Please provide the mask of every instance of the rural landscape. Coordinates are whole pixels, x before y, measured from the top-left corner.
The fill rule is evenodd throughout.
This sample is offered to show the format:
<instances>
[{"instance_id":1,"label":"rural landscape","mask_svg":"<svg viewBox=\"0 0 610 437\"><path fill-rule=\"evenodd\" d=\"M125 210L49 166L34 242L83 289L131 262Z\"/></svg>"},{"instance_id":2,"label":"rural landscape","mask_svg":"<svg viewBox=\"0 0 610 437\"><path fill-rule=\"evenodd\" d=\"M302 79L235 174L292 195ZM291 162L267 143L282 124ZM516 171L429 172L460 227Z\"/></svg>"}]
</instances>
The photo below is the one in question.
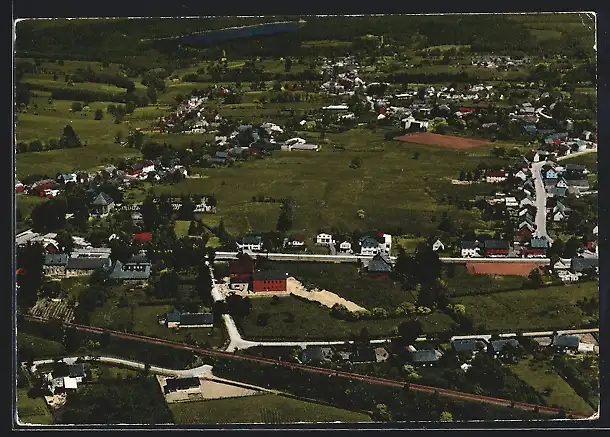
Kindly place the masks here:
<instances>
[{"instance_id":1,"label":"rural landscape","mask_svg":"<svg viewBox=\"0 0 610 437\"><path fill-rule=\"evenodd\" d=\"M527 14L142 18L23 20L15 24L14 81L14 193L16 346L14 426L28 428L62 425L127 424L224 426L329 423L595 420L599 418L599 292L597 124L595 15L586 13Z\"/></svg>"}]
</instances>

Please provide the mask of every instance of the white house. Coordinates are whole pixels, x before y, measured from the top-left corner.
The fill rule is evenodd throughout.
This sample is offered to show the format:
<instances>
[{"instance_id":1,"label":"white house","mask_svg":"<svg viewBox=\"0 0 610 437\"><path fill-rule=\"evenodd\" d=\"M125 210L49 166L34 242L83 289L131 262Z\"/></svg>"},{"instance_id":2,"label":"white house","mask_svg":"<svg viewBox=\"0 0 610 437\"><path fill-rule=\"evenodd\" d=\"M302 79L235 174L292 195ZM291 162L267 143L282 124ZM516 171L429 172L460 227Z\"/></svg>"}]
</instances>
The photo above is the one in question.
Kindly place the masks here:
<instances>
[{"instance_id":1,"label":"white house","mask_svg":"<svg viewBox=\"0 0 610 437\"><path fill-rule=\"evenodd\" d=\"M324 110L347 110L350 108L346 105L330 105L322 108Z\"/></svg>"},{"instance_id":2,"label":"white house","mask_svg":"<svg viewBox=\"0 0 610 437\"><path fill-rule=\"evenodd\" d=\"M348 253L352 252L352 247L351 243L347 241L343 241L339 246L339 250L342 252Z\"/></svg>"},{"instance_id":3,"label":"white house","mask_svg":"<svg viewBox=\"0 0 610 437\"><path fill-rule=\"evenodd\" d=\"M523 180L521 181L525 181L527 179L527 175L523 170L519 170L514 176L517 178Z\"/></svg>"},{"instance_id":4,"label":"white house","mask_svg":"<svg viewBox=\"0 0 610 437\"><path fill-rule=\"evenodd\" d=\"M598 234L598 225L596 225L593 230L593 232L592 230L593 234L597 236Z\"/></svg>"},{"instance_id":5,"label":"white house","mask_svg":"<svg viewBox=\"0 0 610 437\"><path fill-rule=\"evenodd\" d=\"M516 199L515 197L506 197L505 200L505 205L508 207L517 207L519 204Z\"/></svg>"},{"instance_id":6,"label":"white house","mask_svg":"<svg viewBox=\"0 0 610 437\"><path fill-rule=\"evenodd\" d=\"M360 255L367 256L372 256L376 255L381 252L380 244L377 240L371 237L363 237L360 241Z\"/></svg>"},{"instance_id":7,"label":"white house","mask_svg":"<svg viewBox=\"0 0 610 437\"><path fill-rule=\"evenodd\" d=\"M530 205L534 206L534 203L532 199L528 197L525 197L520 201L519 206L522 207L526 205Z\"/></svg>"},{"instance_id":8,"label":"white house","mask_svg":"<svg viewBox=\"0 0 610 437\"><path fill-rule=\"evenodd\" d=\"M317 235L316 239L316 243L320 245L330 245L335 243L331 234L323 233L321 233Z\"/></svg>"},{"instance_id":9,"label":"white house","mask_svg":"<svg viewBox=\"0 0 610 437\"><path fill-rule=\"evenodd\" d=\"M556 222L562 221L565 217L566 219L566 214L560 210L557 211L553 213L553 220Z\"/></svg>"},{"instance_id":10,"label":"white house","mask_svg":"<svg viewBox=\"0 0 610 437\"><path fill-rule=\"evenodd\" d=\"M557 273L560 279L564 282L575 282L579 280L579 276L577 273L573 273L568 270L559 270Z\"/></svg>"},{"instance_id":11,"label":"white house","mask_svg":"<svg viewBox=\"0 0 610 437\"><path fill-rule=\"evenodd\" d=\"M306 142L306 140L302 138L296 137L295 138L291 138L285 141L284 144L289 146L295 144L305 144Z\"/></svg>"},{"instance_id":12,"label":"white house","mask_svg":"<svg viewBox=\"0 0 610 437\"><path fill-rule=\"evenodd\" d=\"M257 252L262 250L263 246L262 237L258 236L244 236L241 240L237 241L237 245L240 250Z\"/></svg>"},{"instance_id":13,"label":"white house","mask_svg":"<svg viewBox=\"0 0 610 437\"><path fill-rule=\"evenodd\" d=\"M440 239L438 239L433 243L432 247L433 251L444 250L445 248L445 246Z\"/></svg>"},{"instance_id":14,"label":"white house","mask_svg":"<svg viewBox=\"0 0 610 437\"><path fill-rule=\"evenodd\" d=\"M492 172L487 172L486 177L486 182L489 183L498 183L502 182L506 180L508 175L507 172L503 171L490 171Z\"/></svg>"}]
</instances>

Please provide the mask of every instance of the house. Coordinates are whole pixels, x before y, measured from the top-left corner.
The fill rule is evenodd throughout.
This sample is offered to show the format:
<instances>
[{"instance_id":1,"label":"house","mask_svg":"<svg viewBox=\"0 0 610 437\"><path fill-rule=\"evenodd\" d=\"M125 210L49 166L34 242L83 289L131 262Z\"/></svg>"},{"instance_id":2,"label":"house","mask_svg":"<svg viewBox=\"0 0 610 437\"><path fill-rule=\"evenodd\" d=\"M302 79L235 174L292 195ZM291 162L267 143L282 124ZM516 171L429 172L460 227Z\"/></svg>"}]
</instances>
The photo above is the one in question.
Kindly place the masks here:
<instances>
[{"instance_id":1,"label":"house","mask_svg":"<svg viewBox=\"0 0 610 437\"><path fill-rule=\"evenodd\" d=\"M250 283L253 275L255 266L254 262L252 258L246 254L240 254L237 259L230 262L228 267L230 279L231 283Z\"/></svg>"},{"instance_id":2,"label":"house","mask_svg":"<svg viewBox=\"0 0 610 437\"><path fill-rule=\"evenodd\" d=\"M16 180L15 183L15 192L17 193L22 192L25 190L25 186L18 180Z\"/></svg>"},{"instance_id":3,"label":"house","mask_svg":"<svg viewBox=\"0 0 610 437\"><path fill-rule=\"evenodd\" d=\"M292 236L285 240L284 246L286 247L293 248L303 248L305 245L305 239L303 236L297 235L296 236Z\"/></svg>"},{"instance_id":4,"label":"house","mask_svg":"<svg viewBox=\"0 0 610 437\"><path fill-rule=\"evenodd\" d=\"M523 127L524 131L528 134L536 134L537 130L537 129L536 125L528 124L530 125L524 125Z\"/></svg>"},{"instance_id":5,"label":"house","mask_svg":"<svg viewBox=\"0 0 610 437\"><path fill-rule=\"evenodd\" d=\"M481 257L480 249L479 245L477 241L461 241L461 256L465 258L476 257Z\"/></svg>"},{"instance_id":6,"label":"house","mask_svg":"<svg viewBox=\"0 0 610 437\"><path fill-rule=\"evenodd\" d=\"M214 318L212 313L204 312L206 313L193 313L181 312L176 309L174 309L165 315L165 325L169 328L212 328L214 323Z\"/></svg>"},{"instance_id":7,"label":"house","mask_svg":"<svg viewBox=\"0 0 610 437\"><path fill-rule=\"evenodd\" d=\"M567 189L569 193L579 194L582 192L587 191L591 188L587 179L576 179L574 180L568 180L567 183Z\"/></svg>"},{"instance_id":8,"label":"house","mask_svg":"<svg viewBox=\"0 0 610 437\"><path fill-rule=\"evenodd\" d=\"M390 260L386 254L382 253L377 253L369 262L366 269L366 272L368 276L376 278L388 278L388 277L392 270L392 265Z\"/></svg>"},{"instance_id":9,"label":"house","mask_svg":"<svg viewBox=\"0 0 610 437\"><path fill-rule=\"evenodd\" d=\"M57 176L57 181L64 184L71 183L77 183L77 174L75 173L62 173Z\"/></svg>"},{"instance_id":10,"label":"house","mask_svg":"<svg viewBox=\"0 0 610 437\"><path fill-rule=\"evenodd\" d=\"M451 346L456 353L460 354L464 354L473 355L479 351L486 349L486 343L479 339L455 339L451 341Z\"/></svg>"},{"instance_id":11,"label":"house","mask_svg":"<svg viewBox=\"0 0 610 437\"><path fill-rule=\"evenodd\" d=\"M378 347L374 349L375 355L375 361L378 362L383 362L387 361L389 357L389 353L387 349L383 347Z\"/></svg>"},{"instance_id":12,"label":"house","mask_svg":"<svg viewBox=\"0 0 610 437\"><path fill-rule=\"evenodd\" d=\"M299 358L302 363L307 364L309 363L314 364L318 364L331 361L333 357L334 353L333 349L329 347L311 346L313 347L308 347L302 350Z\"/></svg>"},{"instance_id":13,"label":"house","mask_svg":"<svg viewBox=\"0 0 610 437\"><path fill-rule=\"evenodd\" d=\"M144 244L152 242L152 240L153 236L151 232L144 232L132 235L132 241Z\"/></svg>"},{"instance_id":14,"label":"house","mask_svg":"<svg viewBox=\"0 0 610 437\"><path fill-rule=\"evenodd\" d=\"M560 334L556 334L552 339L551 345L557 349L564 351L571 350L575 351L579 349L580 342L580 338L578 336L574 335Z\"/></svg>"},{"instance_id":15,"label":"house","mask_svg":"<svg viewBox=\"0 0 610 437\"><path fill-rule=\"evenodd\" d=\"M79 254L75 256L69 257L66 266L66 276L80 276L89 275L98 270L110 270L112 265L109 257L92 256L84 254Z\"/></svg>"},{"instance_id":16,"label":"house","mask_svg":"<svg viewBox=\"0 0 610 437\"><path fill-rule=\"evenodd\" d=\"M28 191L35 194L39 194L40 192L44 192L45 189L54 189L58 187L58 183L55 180L51 179L45 179L36 182L32 184L30 190Z\"/></svg>"},{"instance_id":17,"label":"house","mask_svg":"<svg viewBox=\"0 0 610 437\"><path fill-rule=\"evenodd\" d=\"M115 206L114 201L110 196L103 192L100 192L97 196L92 203L91 212L92 215L100 217L106 216Z\"/></svg>"},{"instance_id":18,"label":"house","mask_svg":"<svg viewBox=\"0 0 610 437\"><path fill-rule=\"evenodd\" d=\"M288 275L287 273L274 270L257 270L253 273L252 290L254 293L261 292L274 292L272 291L285 292L287 289L287 279Z\"/></svg>"},{"instance_id":19,"label":"house","mask_svg":"<svg viewBox=\"0 0 610 437\"><path fill-rule=\"evenodd\" d=\"M548 248L548 239L541 237L539 238L532 238L529 243L529 246L522 249L522 255L532 257L544 257Z\"/></svg>"},{"instance_id":20,"label":"house","mask_svg":"<svg viewBox=\"0 0 610 437\"><path fill-rule=\"evenodd\" d=\"M508 174L506 171L488 171L486 174L486 182L489 183L499 183L505 181L506 181Z\"/></svg>"},{"instance_id":21,"label":"house","mask_svg":"<svg viewBox=\"0 0 610 437\"><path fill-rule=\"evenodd\" d=\"M164 394L172 393L173 392L194 389L200 387L201 381L199 377L178 377L174 378L165 378Z\"/></svg>"},{"instance_id":22,"label":"house","mask_svg":"<svg viewBox=\"0 0 610 437\"><path fill-rule=\"evenodd\" d=\"M380 245L379 241L371 236L366 236L359 239L360 251L360 255L367 256L372 256L378 254L380 251Z\"/></svg>"},{"instance_id":23,"label":"house","mask_svg":"<svg viewBox=\"0 0 610 437\"><path fill-rule=\"evenodd\" d=\"M313 144L308 144L306 143L304 144L297 143L290 146L290 150L305 150L318 151L320 148L320 146Z\"/></svg>"},{"instance_id":24,"label":"house","mask_svg":"<svg viewBox=\"0 0 610 437\"><path fill-rule=\"evenodd\" d=\"M112 279L122 281L128 283L139 282L148 280L151 274L152 264L146 260L146 257L142 256L135 256L124 263L118 260L116 262L113 270L109 277Z\"/></svg>"},{"instance_id":25,"label":"house","mask_svg":"<svg viewBox=\"0 0 610 437\"><path fill-rule=\"evenodd\" d=\"M68 254L46 254L44 259L43 270L46 276L64 276L66 272L66 267L68 263Z\"/></svg>"},{"instance_id":26,"label":"house","mask_svg":"<svg viewBox=\"0 0 610 437\"><path fill-rule=\"evenodd\" d=\"M129 176L135 176L144 175L155 170L155 167L153 162L149 160L146 160L138 162L129 169L126 173Z\"/></svg>"},{"instance_id":27,"label":"house","mask_svg":"<svg viewBox=\"0 0 610 437\"><path fill-rule=\"evenodd\" d=\"M567 196L567 189L554 186L551 186L547 191L547 196L550 197L563 198Z\"/></svg>"},{"instance_id":28,"label":"house","mask_svg":"<svg viewBox=\"0 0 610 437\"><path fill-rule=\"evenodd\" d=\"M445 250L445 246L440 239L438 239L433 243L432 247L433 251L444 250Z\"/></svg>"},{"instance_id":29,"label":"house","mask_svg":"<svg viewBox=\"0 0 610 437\"><path fill-rule=\"evenodd\" d=\"M525 197L519 202L519 206L522 207L529 205L535 206L535 203L533 199L529 195Z\"/></svg>"},{"instance_id":30,"label":"house","mask_svg":"<svg viewBox=\"0 0 610 437\"><path fill-rule=\"evenodd\" d=\"M566 180L564 178L560 178L554 185L555 187L562 188L568 188L568 184Z\"/></svg>"},{"instance_id":31,"label":"house","mask_svg":"<svg viewBox=\"0 0 610 437\"><path fill-rule=\"evenodd\" d=\"M348 241L344 241L340 243L339 247L339 251L345 253L352 253L352 246L350 242Z\"/></svg>"},{"instance_id":32,"label":"house","mask_svg":"<svg viewBox=\"0 0 610 437\"><path fill-rule=\"evenodd\" d=\"M510 348L520 348L520 343L516 339L512 338L504 339L493 340L489 341L488 350L492 354L497 357L506 357L508 354Z\"/></svg>"},{"instance_id":33,"label":"house","mask_svg":"<svg viewBox=\"0 0 610 437\"><path fill-rule=\"evenodd\" d=\"M595 270L598 274L599 270L599 264L598 257L573 257L571 260L571 270L580 276L584 273L590 270Z\"/></svg>"},{"instance_id":34,"label":"house","mask_svg":"<svg viewBox=\"0 0 610 437\"><path fill-rule=\"evenodd\" d=\"M484 246L485 256L490 257L504 256L508 256L509 252L509 248L510 246L508 241L498 240L490 240L492 239L484 241Z\"/></svg>"},{"instance_id":35,"label":"house","mask_svg":"<svg viewBox=\"0 0 610 437\"><path fill-rule=\"evenodd\" d=\"M547 179L558 179L558 174L555 170L555 169L550 168L544 173L544 177Z\"/></svg>"},{"instance_id":36,"label":"house","mask_svg":"<svg viewBox=\"0 0 610 437\"><path fill-rule=\"evenodd\" d=\"M368 345L359 345L354 347L350 356L350 362L355 363L376 362L376 355L375 350L372 346Z\"/></svg>"},{"instance_id":37,"label":"house","mask_svg":"<svg viewBox=\"0 0 610 437\"><path fill-rule=\"evenodd\" d=\"M522 180L520 181L525 181L528 177L528 175L521 169L515 173L514 176L516 178Z\"/></svg>"},{"instance_id":38,"label":"house","mask_svg":"<svg viewBox=\"0 0 610 437\"><path fill-rule=\"evenodd\" d=\"M245 236L241 239L236 242L237 246L240 251L247 251L258 252L263 249L263 244L261 236Z\"/></svg>"},{"instance_id":39,"label":"house","mask_svg":"<svg viewBox=\"0 0 610 437\"><path fill-rule=\"evenodd\" d=\"M443 354L438 350L410 350L410 358L413 363L417 365L421 365L424 367L428 365L431 366L441 358Z\"/></svg>"},{"instance_id":40,"label":"house","mask_svg":"<svg viewBox=\"0 0 610 437\"><path fill-rule=\"evenodd\" d=\"M335 244L335 242L331 234L323 233L319 233L316 238L316 244L321 245L330 245Z\"/></svg>"},{"instance_id":41,"label":"house","mask_svg":"<svg viewBox=\"0 0 610 437\"><path fill-rule=\"evenodd\" d=\"M552 269L555 271L559 271L563 270L563 271L567 270L571 268L571 263L561 258L557 257L556 257L554 262L551 263Z\"/></svg>"},{"instance_id":42,"label":"house","mask_svg":"<svg viewBox=\"0 0 610 437\"><path fill-rule=\"evenodd\" d=\"M576 273L571 272L568 270L561 270L557 271L557 273L558 277L565 283L570 282L577 282L580 278L580 276Z\"/></svg>"},{"instance_id":43,"label":"house","mask_svg":"<svg viewBox=\"0 0 610 437\"><path fill-rule=\"evenodd\" d=\"M506 207L510 207L510 208L519 206L519 203L515 197L510 196L505 198L505 203Z\"/></svg>"},{"instance_id":44,"label":"house","mask_svg":"<svg viewBox=\"0 0 610 437\"><path fill-rule=\"evenodd\" d=\"M565 165L565 169L567 172L578 173L583 173L586 169L586 167L584 165L580 164L567 164Z\"/></svg>"}]
</instances>

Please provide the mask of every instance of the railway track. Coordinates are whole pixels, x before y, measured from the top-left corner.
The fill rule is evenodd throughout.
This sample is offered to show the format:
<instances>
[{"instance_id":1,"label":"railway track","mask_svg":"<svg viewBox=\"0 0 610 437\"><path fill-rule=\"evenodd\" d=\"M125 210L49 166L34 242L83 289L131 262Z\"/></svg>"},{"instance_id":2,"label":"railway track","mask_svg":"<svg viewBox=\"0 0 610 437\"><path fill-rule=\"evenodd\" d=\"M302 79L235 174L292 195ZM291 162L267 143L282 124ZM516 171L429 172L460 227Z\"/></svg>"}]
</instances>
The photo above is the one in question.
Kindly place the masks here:
<instances>
[{"instance_id":1,"label":"railway track","mask_svg":"<svg viewBox=\"0 0 610 437\"><path fill-rule=\"evenodd\" d=\"M366 382L374 384L400 388L427 393L434 393L446 397L457 399L480 402L492 405L517 408L528 411L536 411L544 414L557 415L562 409L514 401L435 387L403 382L389 379L330 369L276 360L268 358L241 355L233 353L196 347L183 343L131 333L110 330L102 328L72 323L64 323L64 325L85 332L101 334L107 333L112 336L127 339L156 344L161 344L178 349L189 350L197 354L230 359L303 370L304 371ZM587 419L592 416L586 413L565 411L565 415L580 419ZM37 316L27 315L26 318L47 322L49 319Z\"/></svg>"}]
</instances>

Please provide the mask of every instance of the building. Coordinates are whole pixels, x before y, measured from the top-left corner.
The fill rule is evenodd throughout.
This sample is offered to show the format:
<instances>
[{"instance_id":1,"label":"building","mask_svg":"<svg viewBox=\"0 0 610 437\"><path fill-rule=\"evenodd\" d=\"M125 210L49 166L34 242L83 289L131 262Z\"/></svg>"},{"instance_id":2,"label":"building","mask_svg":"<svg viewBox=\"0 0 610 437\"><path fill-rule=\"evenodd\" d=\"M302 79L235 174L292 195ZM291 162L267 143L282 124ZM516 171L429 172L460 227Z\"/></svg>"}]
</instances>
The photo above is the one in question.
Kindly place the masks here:
<instances>
[{"instance_id":1,"label":"building","mask_svg":"<svg viewBox=\"0 0 610 437\"><path fill-rule=\"evenodd\" d=\"M15 183L15 192L17 193L22 192L25 190L25 186L18 180L16 180Z\"/></svg>"},{"instance_id":2,"label":"building","mask_svg":"<svg viewBox=\"0 0 610 437\"><path fill-rule=\"evenodd\" d=\"M150 278L152 265L144 256L133 256L131 259L124 263L118 260L116 262L113 270L109 277L112 279L129 283L146 281Z\"/></svg>"},{"instance_id":3,"label":"building","mask_svg":"<svg viewBox=\"0 0 610 437\"><path fill-rule=\"evenodd\" d=\"M465 258L476 257L481 257L480 247L477 241L461 241L461 256Z\"/></svg>"},{"instance_id":4,"label":"building","mask_svg":"<svg viewBox=\"0 0 610 437\"><path fill-rule=\"evenodd\" d=\"M488 171L486 175L486 182L489 183L500 183L506 181L508 174L506 171Z\"/></svg>"},{"instance_id":5,"label":"building","mask_svg":"<svg viewBox=\"0 0 610 437\"><path fill-rule=\"evenodd\" d=\"M580 343L580 338L575 335L560 334L553 336L552 340L551 345L557 349L564 351L571 350L578 350Z\"/></svg>"},{"instance_id":6,"label":"building","mask_svg":"<svg viewBox=\"0 0 610 437\"><path fill-rule=\"evenodd\" d=\"M366 269L367 276L377 278L383 278L387 279L392 271L392 266L391 262L389 258L386 254L382 253L378 253L369 262Z\"/></svg>"},{"instance_id":7,"label":"building","mask_svg":"<svg viewBox=\"0 0 610 437\"><path fill-rule=\"evenodd\" d=\"M335 244L335 242L331 234L323 233L319 233L316 238L316 244L321 245L330 245Z\"/></svg>"},{"instance_id":8,"label":"building","mask_svg":"<svg viewBox=\"0 0 610 437\"><path fill-rule=\"evenodd\" d=\"M438 350L410 350L410 357L412 362L417 365L421 365L424 367L431 366L441 358L443 354Z\"/></svg>"},{"instance_id":9,"label":"building","mask_svg":"<svg viewBox=\"0 0 610 437\"><path fill-rule=\"evenodd\" d=\"M308 347L302 350L299 358L301 362L306 364L310 363L314 364L318 364L331 361L334 354L334 351L329 347L324 347L315 346L311 347Z\"/></svg>"},{"instance_id":10,"label":"building","mask_svg":"<svg viewBox=\"0 0 610 437\"><path fill-rule=\"evenodd\" d=\"M263 248L262 236L244 236L241 240L237 241L237 246L239 250L244 251L260 252Z\"/></svg>"},{"instance_id":11,"label":"building","mask_svg":"<svg viewBox=\"0 0 610 437\"><path fill-rule=\"evenodd\" d=\"M230 262L228 267L229 269L230 283L251 283L255 267L254 261L249 255L240 254L237 259Z\"/></svg>"},{"instance_id":12,"label":"building","mask_svg":"<svg viewBox=\"0 0 610 437\"><path fill-rule=\"evenodd\" d=\"M152 240L153 236L151 232L144 232L136 234L132 235L132 240L137 243L146 244L152 242Z\"/></svg>"},{"instance_id":13,"label":"building","mask_svg":"<svg viewBox=\"0 0 610 437\"><path fill-rule=\"evenodd\" d=\"M173 392L192 389L200 387L201 383L199 377L184 377L180 378L166 378L165 380L164 393L167 394Z\"/></svg>"},{"instance_id":14,"label":"building","mask_svg":"<svg viewBox=\"0 0 610 437\"><path fill-rule=\"evenodd\" d=\"M594 257L575 257L571 259L571 268L572 272L577 274L580 276L589 271L594 271L599 274L599 260L597 256Z\"/></svg>"},{"instance_id":15,"label":"building","mask_svg":"<svg viewBox=\"0 0 610 437\"><path fill-rule=\"evenodd\" d=\"M203 313L192 313L182 312L175 309L165 315L165 325L169 328L212 328L214 323L214 318L212 313L205 312Z\"/></svg>"},{"instance_id":16,"label":"building","mask_svg":"<svg viewBox=\"0 0 610 437\"><path fill-rule=\"evenodd\" d=\"M258 270L253 273L252 290L254 293L261 292L285 292L287 289L287 280L288 274L284 272L269 270L262 271Z\"/></svg>"},{"instance_id":17,"label":"building","mask_svg":"<svg viewBox=\"0 0 610 437\"><path fill-rule=\"evenodd\" d=\"M489 340L488 351L497 357L507 357L511 348L515 349L520 347L520 343L514 338L507 339Z\"/></svg>"},{"instance_id":18,"label":"building","mask_svg":"<svg viewBox=\"0 0 610 437\"><path fill-rule=\"evenodd\" d=\"M489 257L508 256L510 246L508 241L498 240L486 240L484 243L484 248L485 256Z\"/></svg>"},{"instance_id":19,"label":"building","mask_svg":"<svg viewBox=\"0 0 610 437\"><path fill-rule=\"evenodd\" d=\"M486 350L486 343L479 339L455 339L451 341L451 346L456 353L460 354L464 354L473 355L482 350Z\"/></svg>"},{"instance_id":20,"label":"building","mask_svg":"<svg viewBox=\"0 0 610 437\"><path fill-rule=\"evenodd\" d=\"M68 254L46 254L45 257L43 268L45 275L50 276L64 276L66 273L66 267L68 263Z\"/></svg>"},{"instance_id":21,"label":"building","mask_svg":"<svg viewBox=\"0 0 610 437\"><path fill-rule=\"evenodd\" d=\"M352 246L350 242L348 241L344 241L340 243L339 247L339 251L345 253L352 253Z\"/></svg>"},{"instance_id":22,"label":"building","mask_svg":"<svg viewBox=\"0 0 610 437\"><path fill-rule=\"evenodd\" d=\"M436 252L437 251L441 250L445 250L445 246L441 240L440 239L436 239L432 245L432 250Z\"/></svg>"},{"instance_id":23,"label":"building","mask_svg":"<svg viewBox=\"0 0 610 437\"><path fill-rule=\"evenodd\" d=\"M370 236L366 236L359 239L360 249L360 255L367 256L373 256L381 252L380 245L378 240Z\"/></svg>"},{"instance_id":24,"label":"building","mask_svg":"<svg viewBox=\"0 0 610 437\"><path fill-rule=\"evenodd\" d=\"M114 201L108 194L101 192L97 196L92 203L91 212L92 215L100 217L106 216L114 207Z\"/></svg>"},{"instance_id":25,"label":"building","mask_svg":"<svg viewBox=\"0 0 610 437\"><path fill-rule=\"evenodd\" d=\"M75 256L69 257L66 267L66 276L82 276L89 275L99 270L105 270L107 271L111 269L112 265L109 257L88 256L83 254Z\"/></svg>"},{"instance_id":26,"label":"building","mask_svg":"<svg viewBox=\"0 0 610 437\"><path fill-rule=\"evenodd\" d=\"M547 238L542 237L533 237L529 243L529 247L523 248L522 253L524 256L535 257L545 257L549 246Z\"/></svg>"},{"instance_id":27,"label":"building","mask_svg":"<svg viewBox=\"0 0 610 437\"><path fill-rule=\"evenodd\" d=\"M290 237L285 240L284 247L296 249L301 249L305 247L305 238L302 236L298 235L296 236L292 236Z\"/></svg>"}]
</instances>

